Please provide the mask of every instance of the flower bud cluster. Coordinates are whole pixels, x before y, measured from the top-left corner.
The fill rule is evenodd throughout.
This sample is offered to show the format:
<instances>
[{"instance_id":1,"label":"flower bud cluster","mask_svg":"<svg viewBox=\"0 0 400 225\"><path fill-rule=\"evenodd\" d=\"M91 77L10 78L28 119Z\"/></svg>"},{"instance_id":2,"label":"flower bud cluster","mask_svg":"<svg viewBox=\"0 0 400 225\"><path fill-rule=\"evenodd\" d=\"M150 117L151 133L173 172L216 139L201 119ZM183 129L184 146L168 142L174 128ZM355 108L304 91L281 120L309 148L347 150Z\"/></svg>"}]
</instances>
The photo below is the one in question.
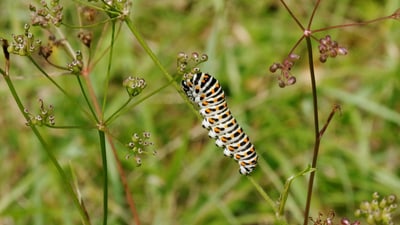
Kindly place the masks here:
<instances>
[{"instance_id":1,"label":"flower bud cluster","mask_svg":"<svg viewBox=\"0 0 400 225\"><path fill-rule=\"evenodd\" d=\"M108 13L108 15L112 18L118 17L119 19L123 20L128 16L129 16L132 4L132 1L126 0L104 0L103 3L105 3L105 8Z\"/></svg>"},{"instance_id":2,"label":"flower bud cluster","mask_svg":"<svg viewBox=\"0 0 400 225\"><path fill-rule=\"evenodd\" d=\"M143 132L141 136L137 133L134 133L131 138L131 140L127 145L130 150L130 154L126 157L128 158L132 156L134 156L135 159L138 166L142 165L142 161L140 155L148 153L147 152L148 145L149 146L153 146L153 142L149 141L150 137L150 132ZM155 150L154 152L153 150L153 154L156 154Z\"/></svg>"},{"instance_id":3,"label":"flower bud cluster","mask_svg":"<svg viewBox=\"0 0 400 225\"><path fill-rule=\"evenodd\" d=\"M45 106L43 100L41 99L39 99L40 111L37 115L34 115L29 112L25 107L24 112L28 117L29 118L27 122L26 123L27 126L37 126L35 125L41 126L45 125L46 126L54 126L55 124L54 107L51 105L48 107Z\"/></svg>"},{"instance_id":4,"label":"flower bud cluster","mask_svg":"<svg viewBox=\"0 0 400 225\"><path fill-rule=\"evenodd\" d=\"M295 61L296 61L301 57L297 55L293 53L292 53L285 59L284 59L282 63L274 63L270 66L269 71L273 73L274 73L278 70L280 70L280 75L278 78L278 82L279 86L283 88L284 87L290 85L292 85L296 83L296 79L290 72L290 71L294 65Z\"/></svg>"},{"instance_id":5,"label":"flower bud cluster","mask_svg":"<svg viewBox=\"0 0 400 225\"><path fill-rule=\"evenodd\" d=\"M329 57L334 58L338 55L347 55L348 51L346 48L339 46L338 42L335 41L331 39L330 35L326 35L325 38L320 39L319 42L320 43L318 47L319 49L320 55L319 59L322 63L326 62L327 58Z\"/></svg>"},{"instance_id":6,"label":"flower bud cluster","mask_svg":"<svg viewBox=\"0 0 400 225\"><path fill-rule=\"evenodd\" d=\"M372 198L373 198L371 202L365 201L360 204L360 208L356 210L355 215L358 217L364 217L367 221L368 224L394 225L395 224L393 220L392 215L396 208L398 207L396 201L396 196L392 194L386 197L381 198L377 192L374 192Z\"/></svg>"},{"instance_id":7,"label":"flower bud cluster","mask_svg":"<svg viewBox=\"0 0 400 225\"><path fill-rule=\"evenodd\" d=\"M199 72L200 70L197 66L202 63L208 60L208 56L205 54L199 55L199 53L195 52L192 53L190 57L185 53L182 52L178 54L177 59L177 70L179 74L183 74L184 75L188 73L192 73L191 74Z\"/></svg>"},{"instance_id":8,"label":"flower bud cluster","mask_svg":"<svg viewBox=\"0 0 400 225\"><path fill-rule=\"evenodd\" d=\"M34 39L34 35L29 31L30 27L29 23L24 25L24 30L25 30L24 34L18 35L12 35L13 37L12 43L8 46L7 51L12 54L16 54L21 56L25 56L30 55L40 48L41 44L41 40L36 40Z\"/></svg>"},{"instance_id":9,"label":"flower bud cluster","mask_svg":"<svg viewBox=\"0 0 400 225\"><path fill-rule=\"evenodd\" d=\"M312 217L311 220L313 225L334 225L338 223L334 223L334 219L335 215L334 211L331 211L325 218L323 214L321 212L319 215L315 220ZM340 222L340 225L360 225L361 223L359 221L351 222L346 218L342 218Z\"/></svg>"},{"instance_id":10,"label":"flower bud cluster","mask_svg":"<svg viewBox=\"0 0 400 225\"><path fill-rule=\"evenodd\" d=\"M79 32L77 36L86 47L90 48L93 37L93 33L91 32L86 32L82 31L80 32Z\"/></svg>"},{"instance_id":11,"label":"flower bud cluster","mask_svg":"<svg viewBox=\"0 0 400 225\"><path fill-rule=\"evenodd\" d=\"M54 24L52 25L59 26L61 23L63 18L62 9L63 11L63 6L59 4L59 0L50 0L50 4L47 4L46 0L42 0L40 1L42 8L38 9L34 6L32 4L28 7L31 12L31 24L34 26L40 26L44 28L50 27L49 26L49 24Z\"/></svg>"},{"instance_id":12,"label":"flower bud cluster","mask_svg":"<svg viewBox=\"0 0 400 225\"><path fill-rule=\"evenodd\" d=\"M71 71L72 74L79 75L83 68L82 54L81 51L77 51L75 57L76 58L71 61L73 62L68 63L67 66L68 70Z\"/></svg>"},{"instance_id":13,"label":"flower bud cluster","mask_svg":"<svg viewBox=\"0 0 400 225\"><path fill-rule=\"evenodd\" d=\"M142 78L129 76L128 78L123 81L123 85L126 89L130 97L134 97L138 95L145 89L147 85L146 81Z\"/></svg>"}]
</instances>

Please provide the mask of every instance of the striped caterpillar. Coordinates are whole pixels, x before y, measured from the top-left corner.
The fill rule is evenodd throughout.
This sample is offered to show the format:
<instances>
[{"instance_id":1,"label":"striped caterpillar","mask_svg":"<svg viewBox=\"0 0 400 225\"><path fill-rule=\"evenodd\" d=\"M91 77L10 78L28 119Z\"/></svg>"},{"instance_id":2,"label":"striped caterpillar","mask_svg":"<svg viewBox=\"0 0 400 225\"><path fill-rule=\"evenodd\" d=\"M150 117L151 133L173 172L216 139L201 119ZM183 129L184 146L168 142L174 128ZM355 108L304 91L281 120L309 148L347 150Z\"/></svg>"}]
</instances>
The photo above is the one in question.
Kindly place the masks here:
<instances>
[{"instance_id":1,"label":"striped caterpillar","mask_svg":"<svg viewBox=\"0 0 400 225\"><path fill-rule=\"evenodd\" d=\"M224 92L221 87L217 79L206 73L199 73L194 74L190 73L185 75L181 83L181 87L187 96L191 101L199 106L201 116L203 117L202 126L208 130L208 137L215 139L216 146L224 148L224 156L232 157L239 163L239 173L243 175L248 175L253 171L257 164L258 157L256 153L254 145L250 141L248 137L232 115L227 105Z\"/></svg>"}]
</instances>

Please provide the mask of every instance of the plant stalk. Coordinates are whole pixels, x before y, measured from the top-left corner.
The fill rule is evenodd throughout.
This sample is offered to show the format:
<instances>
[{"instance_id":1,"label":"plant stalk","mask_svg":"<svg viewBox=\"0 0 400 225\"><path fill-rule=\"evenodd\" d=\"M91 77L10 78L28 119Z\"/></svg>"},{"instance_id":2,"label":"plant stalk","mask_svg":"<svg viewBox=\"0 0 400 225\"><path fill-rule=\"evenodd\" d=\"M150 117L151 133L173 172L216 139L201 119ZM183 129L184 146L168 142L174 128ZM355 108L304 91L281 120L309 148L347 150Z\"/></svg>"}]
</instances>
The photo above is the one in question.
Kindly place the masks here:
<instances>
[{"instance_id":1,"label":"plant stalk","mask_svg":"<svg viewBox=\"0 0 400 225\"><path fill-rule=\"evenodd\" d=\"M320 141L319 122L318 113L318 103L315 76L313 61L313 57L311 39L308 35L306 39L308 53L310 74L312 90L313 102L313 110L314 124L315 140L314 147L313 151L312 168L316 168L318 155L319 151ZM307 193L307 197L304 214L304 221L303 225L307 225L311 204L312 193L315 176L315 171L310 173Z\"/></svg>"}]
</instances>

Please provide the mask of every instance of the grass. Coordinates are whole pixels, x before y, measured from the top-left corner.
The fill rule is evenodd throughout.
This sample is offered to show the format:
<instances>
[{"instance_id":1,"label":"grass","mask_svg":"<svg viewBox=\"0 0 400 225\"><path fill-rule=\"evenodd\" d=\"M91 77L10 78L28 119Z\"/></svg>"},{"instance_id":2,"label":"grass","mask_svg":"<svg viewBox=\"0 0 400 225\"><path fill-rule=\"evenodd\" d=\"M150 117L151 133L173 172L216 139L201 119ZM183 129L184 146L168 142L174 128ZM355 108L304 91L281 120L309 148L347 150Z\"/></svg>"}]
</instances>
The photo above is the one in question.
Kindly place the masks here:
<instances>
[{"instance_id":1,"label":"grass","mask_svg":"<svg viewBox=\"0 0 400 225\"><path fill-rule=\"evenodd\" d=\"M111 60L109 53L113 25L105 13L99 12L95 19L108 22L87 28L94 34L91 50L80 43L77 37L78 29L60 26L61 31L74 50L81 50L86 61L90 55L93 64L89 71L90 83L99 103L103 103L103 94L107 92L104 114L106 119L128 99L122 82L129 75L143 77L148 85L139 96L133 98L132 105L107 127L127 178L127 184L142 224L275 224L274 211L255 188L250 179L254 180L274 200L278 199L286 179L298 173L310 164L314 142L312 96L307 65L306 46L302 44L296 52L301 58L291 72L297 77L297 84L282 89L278 87L277 76L268 71L269 65L285 57L302 33L279 2L265 1L197 1L190 2L168 1L133 1L130 18L161 64L174 79L179 76L176 72L176 53L197 51L209 55L209 61L201 65L202 71L208 72L218 78L225 90L231 110L254 143L260 156L258 168L250 178L239 176L236 162L226 158L207 136L198 116L176 88L154 62L126 25L116 21L113 54ZM383 195L400 194L400 142L398 137L400 129L399 80L399 22L391 19L379 23L330 31L330 35L350 50L347 56L330 59L324 64L315 61L321 125L325 122L335 102L343 108L333 119L322 139L310 216L316 218L320 212L327 214L331 210L336 211L336 218L348 217L352 221L356 220L353 213L362 201L371 199L372 193L376 191ZM75 77L51 66L35 55L40 65L70 96L65 96L24 57L11 55L11 79L25 108L36 115L38 108L38 97L54 107L56 126L74 126L72 129L37 128L66 174L61 178L37 138L25 124L26 120L16 106L4 79L0 80L0 162L2 166L0 192L0 224L76 224L83 223L70 195L66 193L64 182L72 182L75 191L84 203L92 225L103 222L104 169L98 132ZM323 1L315 18L315 27L336 25L352 21L367 20L391 14L400 4L394 0L380 2L372 1ZM108 224L134 224L133 216L126 200L116 162L109 144L107 145L108 203ZM11 40L11 34L23 34L23 24L29 21L28 2L7 0L0 2L0 6L9 9L0 18L0 37ZM284 214L288 224L302 224L306 199L308 175L293 180ZM128 152L125 145L131 138L131 134L149 130L157 155L148 154L142 158L142 167L137 167L134 157L127 159ZM80 5L89 3L82 1L61 1L64 8L64 24L78 26ZM307 0L287 3L301 21L306 21L313 7ZM55 48L50 60L64 66L70 59L61 48ZM29 29L46 44L48 32L36 26ZM153 92L157 92L136 105L137 101ZM393 216L400 222L399 212ZM0 65L5 65L3 56Z\"/></svg>"}]
</instances>

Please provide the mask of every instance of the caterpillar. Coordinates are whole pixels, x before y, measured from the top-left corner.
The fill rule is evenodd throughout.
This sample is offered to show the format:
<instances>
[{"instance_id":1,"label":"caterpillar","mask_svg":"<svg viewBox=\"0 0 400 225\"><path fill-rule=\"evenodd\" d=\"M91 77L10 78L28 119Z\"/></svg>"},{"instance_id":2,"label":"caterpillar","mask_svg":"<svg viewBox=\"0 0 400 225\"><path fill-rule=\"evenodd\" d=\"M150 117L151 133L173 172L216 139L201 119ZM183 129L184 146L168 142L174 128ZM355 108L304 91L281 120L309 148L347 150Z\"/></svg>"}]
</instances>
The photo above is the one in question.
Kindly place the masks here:
<instances>
[{"instance_id":1,"label":"caterpillar","mask_svg":"<svg viewBox=\"0 0 400 225\"><path fill-rule=\"evenodd\" d=\"M224 92L217 79L206 73L190 73L185 75L181 83L182 90L185 92L190 101L198 105L200 114L203 117L202 126L208 130L208 137L215 139L216 146L224 148L224 156L232 157L239 163L239 173L243 175L248 175L253 171L257 164L258 157L254 145L250 142L249 138L237 122L227 105Z\"/></svg>"}]
</instances>

